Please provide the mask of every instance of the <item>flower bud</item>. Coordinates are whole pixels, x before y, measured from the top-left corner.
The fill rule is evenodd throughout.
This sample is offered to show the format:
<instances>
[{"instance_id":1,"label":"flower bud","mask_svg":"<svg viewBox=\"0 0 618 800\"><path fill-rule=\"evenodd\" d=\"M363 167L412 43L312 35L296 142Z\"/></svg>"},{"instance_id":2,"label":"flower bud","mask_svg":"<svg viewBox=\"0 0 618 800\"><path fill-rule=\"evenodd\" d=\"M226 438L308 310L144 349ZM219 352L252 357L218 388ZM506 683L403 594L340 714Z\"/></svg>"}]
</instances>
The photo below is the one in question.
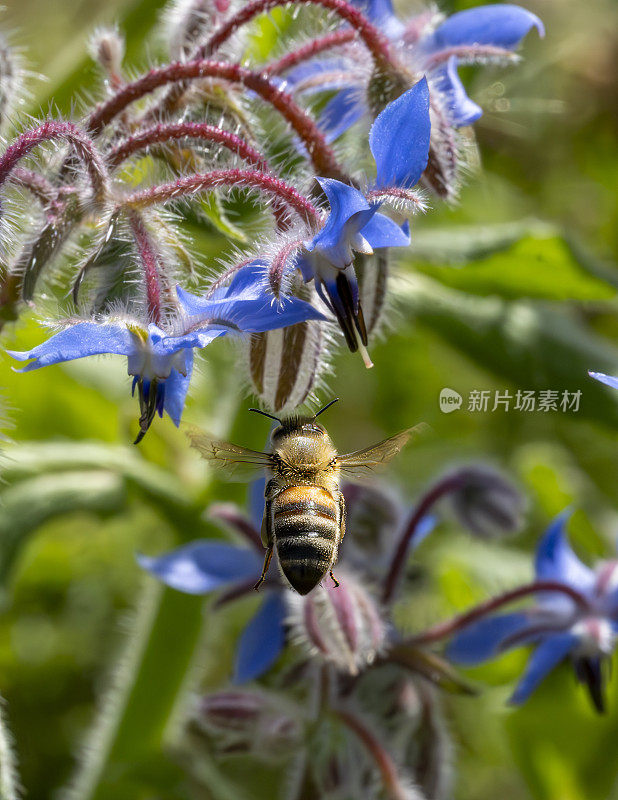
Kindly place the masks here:
<instances>
[{"instance_id":1,"label":"flower bud","mask_svg":"<svg viewBox=\"0 0 618 800\"><path fill-rule=\"evenodd\" d=\"M99 64L114 86L115 89L122 81L122 63L125 52L125 44L124 40L117 29L113 28L100 28L94 32L90 41L89 48L92 58Z\"/></svg>"},{"instance_id":2,"label":"flower bud","mask_svg":"<svg viewBox=\"0 0 618 800\"><path fill-rule=\"evenodd\" d=\"M285 328L252 335L248 345L248 359L250 376L253 390L265 406L275 413L291 411L304 402L315 388L325 365L325 336L322 323L314 321L305 321Z\"/></svg>"},{"instance_id":3,"label":"flower bud","mask_svg":"<svg viewBox=\"0 0 618 800\"><path fill-rule=\"evenodd\" d=\"M167 36L170 55L176 59L186 58L213 28L213 23L217 22L228 10L230 4L229 0L176 0L165 14L165 31Z\"/></svg>"},{"instance_id":4,"label":"flower bud","mask_svg":"<svg viewBox=\"0 0 618 800\"><path fill-rule=\"evenodd\" d=\"M0 35L0 131L4 130L11 118L22 93L23 75L19 55L8 44L4 36Z\"/></svg>"},{"instance_id":5,"label":"flower bud","mask_svg":"<svg viewBox=\"0 0 618 800\"><path fill-rule=\"evenodd\" d=\"M367 333L370 335L378 329L382 320L387 294L389 271L388 249L382 249L369 256L361 253L357 253L354 261L354 265L359 287L359 294L364 316Z\"/></svg>"},{"instance_id":6,"label":"flower bud","mask_svg":"<svg viewBox=\"0 0 618 800\"><path fill-rule=\"evenodd\" d=\"M513 484L497 470L486 465L472 465L456 471L450 477L460 484L449 495L453 510L459 522L473 534L482 538L486 538L513 533L519 529L525 508L525 502L523 496Z\"/></svg>"},{"instance_id":7,"label":"flower bud","mask_svg":"<svg viewBox=\"0 0 618 800\"><path fill-rule=\"evenodd\" d=\"M347 574L341 578L339 585L319 586L306 596L291 594L289 600L291 608L290 621L292 636L298 643L307 647L314 656L335 665L340 671L355 675L374 660L381 650L386 637L386 627L376 603L358 581Z\"/></svg>"},{"instance_id":8,"label":"flower bud","mask_svg":"<svg viewBox=\"0 0 618 800\"><path fill-rule=\"evenodd\" d=\"M224 752L249 753L269 760L287 755L301 742L302 723L293 709L285 707L281 700L265 693L248 690L234 690L232 691L221 691L202 698L194 714L194 721L200 729L214 738L219 748Z\"/></svg>"},{"instance_id":9,"label":"flower bud","mask_svg":"<svg viewBox=\"0 0 618 800\"><path fill-rule=\"evenodd\" d=\"M427 167L421 178L421 184L443 199L452 199L456 196L457 186L458 160L459 148L457 133L448 120L447 115L433 98L430 104L431 138Z\"/></svg>"},{"instance_id":10,"label":"flower bud","mask_svg":"<svg viewBox=\"0 0 618 800\"><path fill-rule=\"evenodd\" d=\"M342 488L346 502L346 526L355 533L351 538L344 538L342 545L346 558L358 566L380 568L386 564L393 546L394 537L401 526L404 509L396 493L382 484L369 485L365 484L347 484Z\"/></svg>"}]
</instances>

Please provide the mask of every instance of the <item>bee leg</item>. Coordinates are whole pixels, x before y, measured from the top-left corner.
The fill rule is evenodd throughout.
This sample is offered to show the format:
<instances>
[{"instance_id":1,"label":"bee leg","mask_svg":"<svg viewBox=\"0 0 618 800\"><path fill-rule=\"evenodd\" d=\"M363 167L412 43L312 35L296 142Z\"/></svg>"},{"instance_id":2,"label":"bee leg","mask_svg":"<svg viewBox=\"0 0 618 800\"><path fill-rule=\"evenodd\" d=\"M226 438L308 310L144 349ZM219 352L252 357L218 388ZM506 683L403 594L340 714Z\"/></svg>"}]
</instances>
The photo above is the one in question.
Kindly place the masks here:
<instances>
[{"instance_id":1,"label":"bee leg","mask_svg":"<svg viewBox=\"0 0 618 800\"><path fill-rule=\"evenodd\" d=\"M346 526L346 512L345 499L342 493L340 491L338 499L339 517L340 540L344 538Z\"/></svg>"},{"instance_id":2,"label":"bee leg","mask_svg":"<svg viewBox=\"0 0 618 800\"><path fill-rule=\"evenodd\" d=\"M339 582L334 576L332 568L331 569L329 573L335 587L339 587Z\"/></svg>"},{"instance_id":3,"label":"bee leg","mask_svg":"<svg viewBox=\"0 0 618 800\"><path fill-rule=\"evenodd\" d=\"M253 588L258 592L259 588L264 581L272 558L273 552L273 545L271 544L268 548L266 554L262 571L260 578Z\"/></svg>"},{"instance_id":4,"label":"bee leg","mask_svg":"<svg viewBox=\"0 0 618 800\"><path fill-rule=\"evenodd\" d=\"M272 558L274 546L274 541L272 533L273 526L272 507L272 499L267 499L265 505L265 510L262 525L261 535L262 541L266 549L266 553L262 571L260 578L254 587L254 590L259 590L259 588L264 581Z\"/></svg>"}]
</instances>

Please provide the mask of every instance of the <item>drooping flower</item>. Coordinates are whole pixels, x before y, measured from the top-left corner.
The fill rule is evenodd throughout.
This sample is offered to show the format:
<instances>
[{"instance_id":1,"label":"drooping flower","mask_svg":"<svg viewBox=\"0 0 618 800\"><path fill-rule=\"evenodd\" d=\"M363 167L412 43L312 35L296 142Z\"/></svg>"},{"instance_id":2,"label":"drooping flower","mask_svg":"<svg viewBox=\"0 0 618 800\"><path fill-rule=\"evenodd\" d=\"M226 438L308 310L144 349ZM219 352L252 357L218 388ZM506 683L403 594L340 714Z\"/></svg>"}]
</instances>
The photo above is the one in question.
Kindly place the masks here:
<instances>
[{"instance_id":1,"label":"drooping flower","mask_svg":"<svg viewBox=\"0 0 618 800\"><path fill-rule=\"evenodd\" d=\"M333 141L367 113L374 117L387 103L426 74L431 92L432 138L429 165L424 177L425 183L445 197L453 192L452 182L456 165L456 142L451 130L473 124L482 114L482 109L468 97L457 71L460 64L512 61L514 50L534 26L542 37L545 30L540 19L527 10L512 4L488 5L461 11L444 20L441 15L428 11L403 22L396 17L390 0L350 0L390 39L393 55L393 70L388 75L368 70L362 47L356 44L343 46L336 54L299 64L285 74L286 88L301 93L336 90L336 94L323 109L319 123L328 140Z\"/></svg>"},{"instance_id":2,"label":"drooping flower","mask_svg":"<svg viewBox=\"0 0 618 800\"><path fill-rule=\"evenodd\" d=\"M510 699L512 704L520 704L527 700L549 673L562 661L570 659L578 680L586 685L597 711L604 711L604 663L614 648L618 631L618 561L601 562L594 570L583 564L570 547L564 530L569 515L563 513L551 525L539 543L536 554L535 573L538 581L550 581L562 584L581 597L580 603L566 594L556 592L538 593L535 606L524 610L498 615L487 615L465 628L455 636L447 650L448 657L461 665L475 665L496 657L508 649L530 644L535 646L524 674Z\"/></svg>"},{"instance_id":3,"label":"drooping flower","mask_svg":"<svg viewBox=\"0 0 618 800\"><path fill-rule=\"evenodd\" d=\"M106 317L92 321L75 321L43 343L28 351L8 351L11 356L22 361L33 360L20 371L25 372L46 366L93 355L109 354L124 355L128 360L128 372L133 378L133 393L137 386L140 404L140 430L136 443L145 435L156 413L162 416L165 410L177 426L180 422L193 367L193 349L205 347L217 338L230 332L256 332L289 326L306 319L322 319L323 315L306 302L292 297L281 304L274 303L264 284L264 268L259 262L252 262L237 272L229 286L220 288L207 298L192 295L178 287L177 292L179 309L177 316L168 320L165 329L153 323L147 324L138 319Z\"/></svg>"},{"instance_id":4,"label":"drooping flower","mask_svg":"<svg viewBox=\"0 0 618 800\"><path fill-rule=\"evenodd\" d=\"M366 351L368 340L354 267L354 252L370 254L376 249L407 246L410 241L408 224L401 226L378 210L387 198L404 204L423 205L412 190L426 167L430 140L429 95L426 79L422 79L398 99L389 104L376 119L370 133L369 142L376 166L376 182L364 193L355 187L333 179L317 178L330 206L330 212L322 228L304 247L295 264L301 270L305 283L314 280L317 291L338 320L350 350L361 350L367 366L372 366Z\"/></svg>"}]
</instances>

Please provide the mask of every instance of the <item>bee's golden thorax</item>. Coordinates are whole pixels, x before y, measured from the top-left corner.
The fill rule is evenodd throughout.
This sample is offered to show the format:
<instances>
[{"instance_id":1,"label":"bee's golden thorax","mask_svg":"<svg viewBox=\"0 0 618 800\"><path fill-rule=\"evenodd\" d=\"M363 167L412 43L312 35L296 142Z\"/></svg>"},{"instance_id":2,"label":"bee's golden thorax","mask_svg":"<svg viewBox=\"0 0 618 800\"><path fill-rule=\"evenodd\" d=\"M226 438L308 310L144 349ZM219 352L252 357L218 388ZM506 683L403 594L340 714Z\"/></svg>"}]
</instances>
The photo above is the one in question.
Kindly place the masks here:
<instances>
[{"instance_id":1,"label":"bee's golden thorax","mask_svg":"<svg viewBox=\"0 0 618 800\"><path fill-rule=\"evenodd\" d=\"M337 484L339 470L336 464L336 451L326 431L311 419L294 418L285 422L272 433L273 452L278 459L278 467L274 472L286 482L328 486Z\"/></svg>"}]
</instances>

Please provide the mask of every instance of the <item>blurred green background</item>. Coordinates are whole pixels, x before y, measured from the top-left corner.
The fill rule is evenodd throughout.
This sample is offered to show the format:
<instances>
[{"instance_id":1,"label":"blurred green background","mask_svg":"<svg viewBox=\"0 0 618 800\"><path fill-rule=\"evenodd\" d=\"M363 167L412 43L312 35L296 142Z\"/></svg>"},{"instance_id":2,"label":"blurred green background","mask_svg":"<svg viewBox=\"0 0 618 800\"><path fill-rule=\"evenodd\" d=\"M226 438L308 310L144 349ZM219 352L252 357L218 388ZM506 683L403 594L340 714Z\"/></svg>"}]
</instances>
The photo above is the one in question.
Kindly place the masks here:
<instances>
[{"instance_id":1,"label":"blurred green background","mask_svg":"<svg viewBox=\"0 0 618 800\"><path fill-rule=\"evenodd\" d=\"M544 42L531 33L522 50L523 62L514 68L466 68L464 76L472 97L487 110L469 144L471 168L456 207L440 205L414 224L413 255L399 261L392 332L371 349L376 369L365 371L356 357L340 352L324 399L337 394L344 401L329 412L328 426L337 445L346 450L424 419L434 432L401 455L392 474L410 502L432 476L453 463L482 459L500 465L520 484L530 502L523 533L507 543L473 543L447 522L417 553L428 573L427 596L418 608L401 607L400 622L414 630L531 576L531 551L548 520L570 503L576 510L569 529L576 549L587 560L612 556L618 531L618 395L587 378L587 368L618 373L617 250L618 5L612 0L531 0L525 5L543 18L548 32ZM4 355L1 382L7 424L0 523L0 603L0 682L29 798L60 797L59 788L73 781L76 798L243 797L237 786L212 777L213 792L200 794L171 747L188 673L205 685L222 685L229 676L234 638L256 602L251 598L224 615L205 614L207 603L149 585L134 563L135 550L153 553L202 535L223 535L202 517L203 507L214 499L244 500L242 486L220 483L209 475L168 420L155 425L138 450L129 445L137 417L123 366L113 359L88 361L17 376ZM518 652L472 674L487 686L480 698L448 699L447 711L456 751L457 799L603 800L618 797L618 680L610 684L609 714L596 717L568 669L558 670L522 710L509 710L504 703L526 656ZM136 72L162 53L156 28L163 2L10 0L1 20L32 71L47 79L30 78L29 113L78 107L91 90L96 71L86 57L87 38L96 25L117 20L127 36L127 65ZM238 394L232 349L226 342L207 351L192 391L185 419L258 448L268 429L245 411L250 403ZM437 398L443 386L459 391L582 390L578 413L497 411L440 413ZM42 338L32 313L3 334L3 347L24 349ZM199 230L195 240L210 261L225 242L211 230ZM255 53L264 55L273 44L277 27L264 23ZM445 12L477 4L442 3ZM79 759L90 736L95 753ZM97 707L105 712L92 735ZM246 797L272 796L253 788Z\"/></svg>"}]
</instances>

